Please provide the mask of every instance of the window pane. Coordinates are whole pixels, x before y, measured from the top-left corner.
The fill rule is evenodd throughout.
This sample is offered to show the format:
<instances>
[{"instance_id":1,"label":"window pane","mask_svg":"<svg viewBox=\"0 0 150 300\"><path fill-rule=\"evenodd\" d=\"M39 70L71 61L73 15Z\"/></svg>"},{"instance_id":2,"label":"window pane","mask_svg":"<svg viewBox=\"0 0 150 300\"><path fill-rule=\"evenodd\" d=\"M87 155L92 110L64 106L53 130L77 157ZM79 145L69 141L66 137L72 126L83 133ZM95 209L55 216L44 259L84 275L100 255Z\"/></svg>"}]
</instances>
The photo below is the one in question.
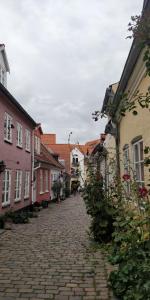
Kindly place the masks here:
<instances>
[{"instance_id":1,"label":"window pane","mask_svg":"<svg viewBox=\"0 0 150 300\"><path fill-rule=\"evenodd\" d=\"M139 157L138 144L137 144L135 145L134 146L134 158L135 162L139 162Z\"/></svg>"},{"instance_id":2,"label":"window pane","mask_svg":"<svg viewBox=\"0 0 150 300\"><path fill-rule=\"evenodd\" d=\"M140 144L140 159L142 162L143 158L143 141L141 141Z\"/></svg>"},{"instance_id":3,"label":"window pane","mask_svg":"<svg viewBox=\"0 0 150 300\"><path fill-rule=\"evenodd\" d=\"M138 181L140 181L140 165L138 164L135 165L136 179Z\"/></svg>"}]
</instances>

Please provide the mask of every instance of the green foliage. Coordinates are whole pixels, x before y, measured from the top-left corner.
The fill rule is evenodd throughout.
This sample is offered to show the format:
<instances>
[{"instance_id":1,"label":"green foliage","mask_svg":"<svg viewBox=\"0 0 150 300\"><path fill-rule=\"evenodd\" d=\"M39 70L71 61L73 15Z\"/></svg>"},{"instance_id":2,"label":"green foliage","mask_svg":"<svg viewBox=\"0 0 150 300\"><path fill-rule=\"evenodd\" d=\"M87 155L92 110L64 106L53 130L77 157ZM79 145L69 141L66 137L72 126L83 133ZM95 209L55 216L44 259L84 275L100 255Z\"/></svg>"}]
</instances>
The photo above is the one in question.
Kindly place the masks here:
<instances>
[{"instance_id":1,"label":"green foliage","mask_svg":"<svg viewBox=\"0 0 150 300\"><path fill-rule=\"evenodd\" d=\"M112 238L112 234L114 230L113 224L115 217L115 211L113 206L109 200L105 196L104 198L103 184L102 180L97 172L95 175L93 171L90 166L89 173L89 178L88 182L85 187L83 194L83 197L86 205L87 211L87 212L91 217L91 222L90 231L93 236L95 241L102 243L103 242L109 242Z\"/></svg>"},{"instance_id":2,"label":"green foliage","mask_svg":"<svg viewBox=\"0 0 150 300\"><path fill-rule=\"evenodd\" d=\"M62 185L60 181L56 181L53 183L52 190L54 194L54 197L57 199L60 195L60 190L61 192Z\"/></svg>"},{"instance_id":3,"label":"green foliage","mask_svg":"<svg viewBox=\"0 0 150 300\"><path fill-rule=\"evenodd\" d=\"M123 256L116 256L116 263L119 262L118 270L112 272L109 279L114 292L117 297L121 300L146 300L144 299L150 300L150 276L149 278L150 270L150 240L146 240L146 241L134 243L127 247L125 251Z\"/></svg>"},{"instance_id":4,"label":"green foliage","mask_svg":"<svg viewBox=\"0 0 150 300\"><path fill-rule=\"evenodd\" d=\"M118 296L120 300L132 300L137 299L142 300L149 299L150 293L150 282L149 278L150 270L150 211L150 204L145 205L145 210L142 215L139 211L139 213L135 210L120 209L119 215L114 223L115 229L113 236L112 252L109 258L110 262L118 265L118 270L111 273L109 280L111 284L113 290L116 296Z\"/></svg>"}]
</instances>

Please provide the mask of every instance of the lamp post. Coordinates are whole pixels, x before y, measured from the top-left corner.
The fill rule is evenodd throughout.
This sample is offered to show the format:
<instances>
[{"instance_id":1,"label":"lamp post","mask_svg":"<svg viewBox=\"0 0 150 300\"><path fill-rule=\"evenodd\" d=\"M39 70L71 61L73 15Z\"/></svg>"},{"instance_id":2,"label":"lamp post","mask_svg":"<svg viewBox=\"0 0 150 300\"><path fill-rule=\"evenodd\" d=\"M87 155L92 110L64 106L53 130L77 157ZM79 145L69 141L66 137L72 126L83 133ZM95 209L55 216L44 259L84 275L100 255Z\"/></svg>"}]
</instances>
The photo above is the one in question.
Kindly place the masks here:
<instances>
[{"instance_id":1,"label":"lamp post","mask_svg":"<svg viewBox=\"0 0 150 300\"><path fill-rule=\"evenodd\" d=\"M68 144L70 144L70 137L71 139L72 132L70 132L68 138Z\"/></svg>"}]
</instances>

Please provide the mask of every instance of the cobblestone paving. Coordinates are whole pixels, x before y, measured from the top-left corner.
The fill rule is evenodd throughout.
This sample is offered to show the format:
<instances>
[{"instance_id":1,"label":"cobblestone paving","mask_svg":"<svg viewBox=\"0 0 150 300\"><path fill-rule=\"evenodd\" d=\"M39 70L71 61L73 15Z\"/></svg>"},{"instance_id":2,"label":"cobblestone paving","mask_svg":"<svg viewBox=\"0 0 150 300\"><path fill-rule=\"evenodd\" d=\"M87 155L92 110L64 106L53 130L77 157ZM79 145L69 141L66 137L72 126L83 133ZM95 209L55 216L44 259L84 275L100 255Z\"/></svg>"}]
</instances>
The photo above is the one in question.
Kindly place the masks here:
<instances>
[{"instance_id":1,"label":"cobblestone paving","mask_svg":"<svg viewBox=\"0 0 150 300\"><path fill-rule=\"evenodd\" d=\"M84 204L81 197L77 196L66 200L58 204L51 204L48 209L41 210L38 218L31 220L29 224L21 225L15 225L12 231L8 231L0 236L0 300L41 300L45 299L66 300L106 300L111 299L108 291L106 275L106 269L103 256L100 251L96 252L91 252L87 232L89 223Z\"/></svg>"}]
</instances>

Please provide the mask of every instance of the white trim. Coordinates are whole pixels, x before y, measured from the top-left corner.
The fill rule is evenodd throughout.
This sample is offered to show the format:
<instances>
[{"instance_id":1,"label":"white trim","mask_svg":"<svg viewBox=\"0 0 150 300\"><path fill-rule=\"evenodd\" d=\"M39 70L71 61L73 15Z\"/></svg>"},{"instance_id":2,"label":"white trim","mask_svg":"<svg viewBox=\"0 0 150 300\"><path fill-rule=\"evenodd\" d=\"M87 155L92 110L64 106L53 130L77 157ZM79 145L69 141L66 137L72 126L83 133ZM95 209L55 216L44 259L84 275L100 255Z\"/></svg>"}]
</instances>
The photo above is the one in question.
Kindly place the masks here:
<instances>
[{"instance_id":1,"label":"white trim","mask_svg":"<svg viewBox=\"0 0 150 300\"><path fill-rule=\"evenodd\" d=\"M25 175L24 188L24 199L28 199L30 194L30 171L25 171Z\"/></svg>"},{"instance_id":2,"label":"white trim","mask_svg":"<svg viewBox=\"0 0 150 300\"><path fill-rule=\"evenodd\" d=\"M143 159L141 159L140 146L141 141L143 144L143 140L141 138L140 140L134 143L133 143L132 147L133 151L133 164L135 175L136 176L137 176L136 171L136 166L139 166L139 177L140 178L136 179L136 182L143 184L144 184L144 180L142 180L142 174L141 169L142 163L144 166L144 156ZM135 147L137 144L138 156L139 160L137 162L135 159ZM144 170L143 171L144 173Z\"/></svg>"},{"instance_id":3,"label":"white trim","mask_svg":"<svg viewBox=\"0 0 150 300\"><path fill-rule=\"evenodd\" d=\"M7 169L5 169L3 177L3 184L2 199L2 207L4 207L10 204L11 188L11 170ZM7 175L8 176L9 176L7 181L6 178L7 180ZM4 196L4 202L3 199L3 194ZM7 197L8 194L8 200L6 199Z\"/></svg>"},{"instance_id":4,"label":"white trim","mask_svg":"<svg viewBox=\"0 0 150 300\"><path fill-rule=\"evenodd\" d=\"M31 150L31 131L28 129L26 129L25 132L25 150L28 152L32 151Z\"/></svg>"},{"instance_id":5,"label":"white trim","mask_svg":"<svg viewBox=\"0 0 150 300\"><path fill-rule=\"evenodd\" d=\"M12 126L11 128L12 122L12 118L9 114L5 112L4 117L4 140L10 143L12 143Z\"/></svg>"},{"instance_id":6,"label":"white trim","mask_svg":"<svg viewBox=\"0 0 150 300\"><path fill-rule=\"evenodd\" d=\"M21 200L22 186L22 170L16 170L15 186L15 202L17 202Z\"/></svg>"},{"instance_id":7,"label":"white trim","mask_svg":"<svg viewBox=\"0 0 150 300\"><path fill-rule=\"evenodd\" d=\"M22 126L18 121L17 123L17 147L22 148L23 144L23 137L22 130Z\"/></svg>"}]
</instances>

